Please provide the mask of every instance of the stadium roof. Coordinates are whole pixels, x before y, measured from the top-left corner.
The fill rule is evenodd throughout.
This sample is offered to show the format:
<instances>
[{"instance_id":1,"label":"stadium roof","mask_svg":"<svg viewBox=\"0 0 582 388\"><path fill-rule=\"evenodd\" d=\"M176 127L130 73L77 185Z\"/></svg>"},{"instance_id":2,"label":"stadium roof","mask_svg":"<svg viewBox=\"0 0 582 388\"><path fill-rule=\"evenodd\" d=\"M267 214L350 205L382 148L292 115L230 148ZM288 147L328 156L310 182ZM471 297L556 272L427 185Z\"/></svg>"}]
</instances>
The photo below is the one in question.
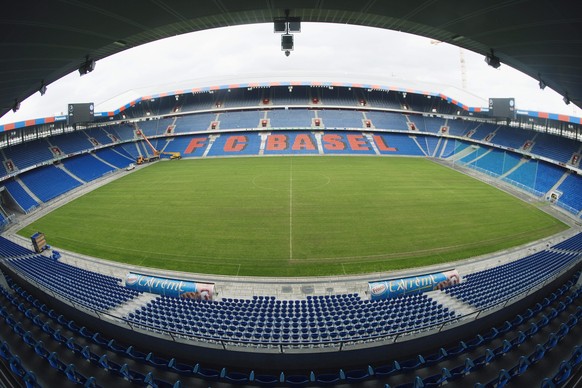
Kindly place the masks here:
<instances>
[{"instance_id":1,"label":"stadium roof","mask_svg":"<svg viewBox=\"0 0 582 388\"><path fill-rule=\"evenodd\" d=\"M487 107L488 100L455 86L425 81L393 78L361 75L348 75L330 72L323 73L287 72L282 73L274 72L266 72L262 74L214 78L206 78L198 80L190 80L160 85L147 86L142 88L129 90L108 100L96 105L96 111L110 112L120 108L133 100L140 98L145 99L150 96L170 95L191 92L201 92L219 89L258 87L292 86L321 86L325 87L336 86L371 88L381 90L396 90L414 93L437 95L441 94L455 99L469 107Z\"/></svg>"},{"instance_id":2,"label":"stadium roof","mask_svg":"<svg viewBox=\"0 0 582 388\"><path fill-rule=\"evenodd\" d=\"M12 2L4 7L0 22L0 41L3 49L0 70L0 117L41 88L78 69L89 60L98 60L129 48L160 39L190 32L219 27L272 21L276 17L283 16L285 8L305 22L326 22L369 26L401 31L429 37L468 49L484 55L493 51L500 61L544 82L577 106L582 107L582 82L580 61L582 56L582 18L575 16L576 3L570 0L557 2L549 0L511 1L456 1L412 0L404 2L383 2L371 0L363 3L352 1L330 1L326 2L311 0L289 1L277 0L267 1L245 0L183 1L179 2L126 0L122 2L73 0L47 1L35 0L31 2Z\"/></svg>"}]
</instances>

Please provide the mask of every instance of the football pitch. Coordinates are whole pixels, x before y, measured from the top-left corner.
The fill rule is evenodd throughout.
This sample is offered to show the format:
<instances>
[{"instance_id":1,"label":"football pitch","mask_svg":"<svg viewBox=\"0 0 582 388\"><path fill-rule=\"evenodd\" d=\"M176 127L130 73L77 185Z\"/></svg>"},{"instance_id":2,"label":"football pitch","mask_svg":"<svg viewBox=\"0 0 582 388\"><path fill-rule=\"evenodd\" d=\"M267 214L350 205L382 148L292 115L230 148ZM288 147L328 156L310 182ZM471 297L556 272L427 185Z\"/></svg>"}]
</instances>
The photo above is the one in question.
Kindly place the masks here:
<instances>
[{"instance_id":1,"label":"football pitch","mask_svg":"<svg viewBox=\"0 0 582 388\"><path fill-rule=\"evenodd\" d=\"M366 273L421 266L457 260L499 250L542 238L568 228L564 224L536 208L498 189L423 158L371 157L263 157L255 158L189 159L156 163L103 186L59 208L18 232L26 238L38 231L43 232L52 246L106 259L137 265L190 272L247 276L306 276Z\"/></svg>"}]
</instances>

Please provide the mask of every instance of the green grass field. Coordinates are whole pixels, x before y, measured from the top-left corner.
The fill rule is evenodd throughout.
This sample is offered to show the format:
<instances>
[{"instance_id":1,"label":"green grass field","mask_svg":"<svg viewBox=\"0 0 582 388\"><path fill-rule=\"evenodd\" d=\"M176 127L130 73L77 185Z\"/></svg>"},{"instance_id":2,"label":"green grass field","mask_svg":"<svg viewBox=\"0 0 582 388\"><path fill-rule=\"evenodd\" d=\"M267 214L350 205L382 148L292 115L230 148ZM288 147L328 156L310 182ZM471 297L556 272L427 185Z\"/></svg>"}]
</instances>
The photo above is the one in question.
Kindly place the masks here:
<instances>
[{"instance_id":1,"label":"green grass field","mask_svg":"<svg viewBox=\"0 0 582 388\"><path fill-rule=\"evenodd\" d=\"M565 229L565 225L536 208L490 186L425 159L415 158L345 157L265 157L185 160L157 163L104 186L56 210L18 232L27 237L37 231L44 232L50 245L98 257L144 266L194 272L234 275L287 276L330 275L375 272L452 261L499 250L545 237Z\"/></svg>"}]
</instances>

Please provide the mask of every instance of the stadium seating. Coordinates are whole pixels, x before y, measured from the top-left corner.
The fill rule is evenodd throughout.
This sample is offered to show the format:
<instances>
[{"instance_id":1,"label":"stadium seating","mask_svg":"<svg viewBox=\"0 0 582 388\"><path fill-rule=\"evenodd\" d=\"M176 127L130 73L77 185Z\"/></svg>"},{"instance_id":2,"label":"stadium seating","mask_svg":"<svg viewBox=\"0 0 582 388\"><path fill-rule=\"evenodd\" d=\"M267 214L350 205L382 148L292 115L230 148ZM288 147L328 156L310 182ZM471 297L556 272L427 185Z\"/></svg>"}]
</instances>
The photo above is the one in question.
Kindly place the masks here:
<instances>
[{"instance_id":1,"label":"stadium seating","mask_svg":"<svg viewBox=\"0 0 582 388\"><path fill-rule=\"evenodd\" d=\"M212 113L201 113L197 114L185 116L181 116L176 119L174 133L183 133L192 132L203 131L207 130L210 126L212 122L216 120L216 114Z\"/></svg>"},{"instance_id":2,"label":"stadium seating","mask_svg":"<svg viewBox=\"0 0 582 388\"><path fill-rule=\"evenodd\" d=\"M450 119L446 121L446 125L448 128L448 134L452 136L456 136L460 137L464 135L471 129L475 127L475 123L470 121L458 120L450 120Z\"/></svg>"},{"instance_id":3,"label":"stadium seating","mask_svg":"<svg viewBox=\"0 0 582 388\"><path fill-rule=\"evenodd\" d=\"M535 154L542 156L564 163L568 163L574 152L578 151L580 147L580 143L563 137L543 133L537 135L532 151Z\"/></svg>"},{"instance_id":4,"label":"stadium seating","mask_svg":"<svg viewBox=\"0 0 582 388\"><path fill-rule=\"evenodd\" d=\"M186 299L159 297L126 317L132 322L153 329L169 330L190 337L212 340L222 340L245 344L259 343L265 345L287 345L304 346L332 344L337 342L370 340L412 330L418 330L456 318L456 314L441 306L425 295L412 295L388 301L377 302L363 301L356 295L339 295L328 297L314 297L299 301L279 300L273 297L258 297L251 300L231 299L217 303L208 303ZM348 310L354 318L343 317Z\"/></svg>"},{"instance_id":5,"label":"stadium seating","mask_svg":"<svg viewBox=\"0 0 582 388\"><path fill-rule=\"evenodd\" d=\"M114 166L119 169L124 168L130 163L134 163L134 159L129 158L128 156L121 153L117 151L115 147L107 148L96 150L95 154L98 158L103 160L109 164Z\"/></svg>"},{"instance_id":6,"label":"stadium seating","mask_svg":"<svg viewBox=\"0 0 582 388\"><path fill-rule=\"evenodd\" d=\"M94 128L89 128L84 130L88 138L92 138L96 140L100 145L105 145L112 144L114 141L109 135L103 127L98 127Z\"/></svg>"},{"instance_id":7,"label":"stadium seating","mask_svg":"<svg viewBox=\"0 0 582 388\"><path fill-rule=\"evenodd\" d=\"M440 143L441 139L433 136L422 136L417 139L418 142L421 147L424 151L424 153L428 156L434 156Z\"/></svg>"},{"instance_id":8,"label":"stadium seating","mask_svg":"<svg viewBox=\"0 0 582 388\"><path fill-rule=\"evenodd\" d=\"M24 173L19 176L22 181L38 198L44 202L46 202L73 189L81 185L81 182L73 178L61 169L56 167L53 165L48 165Z\"/></svg>"},{"instance_id":9,"label":"stadium seating","mask_svg":"<svg viewBox=\"0 0 582 388\"><path fill-rule=\"evenodd\" d=\"M407 121L405 116L401 114L396 113L384 112L371 111L366 113L366 117L371 121L375 128L380 129L405 130L408 130Z\"/></svg>"},{"instance_id":10,"label":"stadium seating","mask_svg":"<svg viewBox=\"0 0 582 388\"><path fill-rule=\"evenodd\" d=\"M93 148L93 144L89 140L86 134L82 130L73 132L57 136L50 139L51 144L57 147L61 150L63 154L70 154L83 151L89 149Z\"/></svg>"},{"instance_id":11,"label":"stadium seating","mask_svg":"<svg viewBox=\"0 0 582 388\"><path fill-rule=\"evenodd\" d=\"M51 367L38 374L38 381L56 381L56 377L87 386L118 384L119 379L128 381L133 384L164 387L199 384L203 381L218 380L222 383L238 384L253 383L270 386L274 384L297 385L313 384L320 385L346 384L375 379L377 384L388 382L394 386L436 386L445 383L453 386L485 386L477 381L490 380L486 386L504 384L517 377L532 374L530 365L545 364L553 358L545 355L558 352L566 355L553 377L544 380L544 384L565 382L582 357L579 347L569 348L566 344L577 335L582 317L582 309L578 306L582 290L572 288L579 276L579 272L546 298L509 321L454 344L443 347L432 353L420 354L414 357L354 368L347 365L339 370L284 370L277 374L263 374L252 371L232 371L228 366L203 366L195 359L189 359L188 364L171 357L157 355L145 349L139 351L132 344L122 343L79 325L54 311L7 278L13 294L0 287L0 319L6 321L4 327L14 333L10 338L13 348L5 340L0 346L0 357L10 361L12 372L30 386L36 386L37 374L24 367L34 360L42 360ZM546 315L543 311L556 311L556 307L562 312ZM16 348L26 364L14 352ZM13 244L0 241L0 246ZM346 295L346 302L355 296ZM533 347L533 341L541 341ZM531 327L523 332L522 327ZM438 368L436 375L433 366Z\"/></svg>"},{"instance_id":12,"label":"stadium seating","mask_svg":"<svg viewBox=\"0 0 582 388\"><path fill-rule=\"evenodd\" d=\"M139 142L135 143L126 143L116 147L116 150L131 158L132 160L136 160L139 155L145 153L145 148L140 144L143 142Z\"/></svg>"},{"instance_id":13,"label":"stadium seating","mask_svg":"<svg viewBox=\"0 0 582 388\"><path fill-rule=\"evenodd\" d=\"M495 137L493 141L495 144L499 145L513 149L520 149L528 140L532 140L536 134L535 132L515 128L507 126L505 126L498 129L496 133Z\"/></svg>"},{"instance_id":14,"label":"stadium seating","mask_svg":"<svg viewBox=\"0 0 582 388\"><path fill-rule=\"evenodd\" d=\"M582 233L580 233L566 240L555 245L553 248L559 250L564 250L568 251L581 252L582 250Z\"/></svg>"},{"instance_id":15,"label":"stadium seating","mask_svg":"<svg viewBox=\"0 0 582 388\"><path fill-rule=\"evenodd\" d=\"M458 154L462 152L472 144L470 143L456 139L445 139L445 144L438 155L440 158L447 159L453 157Z\"/></svg>"},{"instance_id":16,"label":"stadium seating","mask_svg":"<svg viewBox=\"0 0 582 388\"><path fill-rule=\"evenodd\" d=\"M331 89L327 88L322 88L320 91L322 101L325 101L327 106L345 106L352 107L359 106L359 99L355 97L355 91L342 88Z\"/></svg>"},{"instance_id":17,"label":"stadium seating","mask_svg":"<svg viewBox=\"0 0 582 388\"><path fill-rule=\"evenodd\" d=\"M265 144L264 155L277 155L300 154L318 154L319 152L316 139L314 134L310 132L288 131L276 131L278 132L273 132Z\"/></svg>"},{"instance_id":18,"label":"stadium seating","mask_svg":"<svg viewBox=\"0 0 582 388\"><path fill-rule=\"evenodd\" d=\"M492 148L481 148L474 154L472 154L467 158L461 161L470 160L466 165L470 167L494 176L500 176L509 171L516 166L521 159L519 155L510 152Z\"/></svg>"},{"instance_id":19,"label":"stadium seating","mask_svg":"<svg viewBox=\"0 0 582 388\"><path fill-rule=\"evenodd\" d=\"M9 179L8 181L3 182L3 184L10 195L22 210L22 211L26 213L32 210L39 205L38 202L31 197L20 184L20 183L13 179Z\"/></svg>"},{"instance_id":20,"label":"stadium seating","mask_svg":"<svg viewBox=\"0 0 582 388\"><path fill-rule=\"evenodd\" d=\"M307 88L295 88L290 91L283 89L278 88L270 89L270 100L273 105L280 106L307 105L310 103L310 99Z\"/></svg>"},{"instance_id":21,"label":"stadium seating","mask_svg":"<svg viewBox=\"0 0 582 388\"><path fill-rule=\"evenodd\" d=\"M540 161L531 160L520 166L505 177L504 180L528 189L538 196L542 196L554 186L565 172L564 170L557 166Z\"/></svg>"},{"instance_id":22,"label":"stadium seating","mask_svg":"<svg viewBox=\"0 0 582 388\"><path fill-rule=\"evenodd\" d=\"M558 204L564 204L576 212L582 211L582 179L579 175L571 174L559 185L558 190L562 192L562 195L559 200Z\"/></svg>"},{"instance_id":23,"label":"stadium seating","mask_svg":"<svg viewBox=\"0 0 582 388\"><path fill-rule=\"evenodd\" d=\"M325 128L363 128L363 116L361 112L354 111L350 110L318 110L318 116L322 121Z\"/></svg>"},{"instance_id":24,"label":"stadium seating","mask_svg":"<svg viewBox=\"0 0 582 388\"><path fill-rule=\"evenodd\" d=\"M579 252L557 252L545 250L531 255L519 260L493 268L467 275L464 282L445 289L444 292L478 308L482 308L497 304L502 300L513 297L526 289L542 282L553 275L578 258Z\"/></svg>"},{"instance_id":25,"label":"stadium seating","mask_svg":"<svg viewBox=\"0 0 582 388\"><path fill-rule=\"evenodd\" d=\"M387 147L378 147L380 154L395 154L417 156L423 156L424 154L418 143L413 140L412 138L405 134L393 133L383 133L375 135L382 139L382 143ZM391 150L390 148L395 148L396 151ZM376 144L378 145L378 140L375 140Z\"/></svg>"},{"instance_id":26,"label":"stadium seating","mask_svg":"<svg viewBox=\"0 0 582 388\"><path fill-rule=\"evenodd\" d=\"M402 109L402 103L399 99L397 94L388 94L373 90L366 93L364 100L367 102L367 106L378 108L393 109Z\"/></svg>"},{"instance_id":27,"label":"stadium seating","mask_svg":"<svg viewBox=\"0 0 582 388\"><path fill-rule=\"evenodd\" d=\"M89 182L115 170L115 168L102 162L91 154L84 154L75 157L69 158L63 161L65 168L79 178L86 182Z\"/></svg>"},{"instance_id":28,"label":"stadium seating","mask_svg":"<svg viewBox=\"0 0 582 388\"><path fill-rule=\"evenodd\" d=\"M325 345L329 343L373 340L411 331L420 330L458 318L456 313L441 305L425 294L413 294L391 299L377 301L363 300L357 295L349 294L320 297L309 297L304 300L286 301L267 296L259 296L252 299L231 299L210 303L196 300L161 296L128 314L126 319L147 329L173 332L182 335L201 339L230 341L245 344ZM576 244L581 239L578 235L560 245L560 250L545 250L501 266L467 275L464 282L447 288L444 292L478 308L486 308L513 297L557 274L577 259L580 254ZM28 257L22 258L23 249L7 240L0 238L0 253L11 258L13 250L18 252L18 259L10 259L10 265L46 287L91 309L106 311L134 297L138 293L117 285L120 280L79 269L30 252ZM63 277L71 280L62 283Z\"/></svg>"},{"instance_id":29,"label":"stadium seating","mask_svg":"<svg viewBox=\"0 0 582 388\"><path fill-rule=\"evenodd\" d=\"M343 154L374 154L375 152L371 144L369 139L365 137L360 133L332 132L334 133L325 133L322 137L322 145L324 153L328 155Z\"/></svg>"},{"instance_id":30,"label":"stadium seating","mask_svg":"<svg viewBox=\"0 0 582 388\"><path fill-rule=\"evenodd\" d=\"M41 163L50 160L54 157L50 150L50 146L46 139L34 140L36 141L27 142L10 147L4 148L3 150L7 160L11 160L17 168L21 170Z\"/></svg>"},{"instance_id":31,"label":"stadium seating","mask_svg":"<svg viewBox=\"0 0 582 388\"><path fill-rule=\"evenodd\" d=\"M264 118L264 112L260 111L244 111L240 112L226 112L218 114L218 120L220 123L219 128L223 130L228 129L245 129L258 128L260 120Z\"/></svg>"},{"instance_id":32,"label":"stadium seating","mask_svg":"<svg viewBox=\"0 0 582 388\"><path fill-rule=\"evenodd\" d=\"M212 109L215 105L215 99L213 94L205 93L198 93L194 94L186 94L181 96L180 101L176 102L176 106L179 106L179 112L194 112Z\"/></svg>"},{"instance_id":33,"label":"stadium seating","mask_svg":"<svg viewBox=\"0 0 582 388\"><path fill-rule=\"evenodd\" d=\"M312 111L302 109L290 110L276 109L268 112L268 118L270 121L270 126L274 128L310 128L312 125L312 119L315 117Z\"/></svg>"},{"instance_id":34,"label":"stadium seating","mask_svg":"<svg viewBox=\"0 0 582 388\"><path fill-rule=\"evenodd\" d=\"M161 119L145 121L142 121L137 124L137 127L148 137L165 135L167 132L167 128L174 122L174 118L165 118Z\"/></svg>"},{"instance_id":35,"label":"stadium seating","mask_svg":"<svg viewBox=\"0 0 582 388\"><path fill-rule=\"evenodd\" d=\"M208 156L258 155L261 143L261 139L258 133L254 132L250 133L237 134L233 137L225 135L222 135L216 138L208 154Z\"/></svg>"},{"instance_id":36,"label":"stadium seating","mask_svg":"<svg viewBox=\"0 0 582 388\"><path fill-rule=\"evenodd\" d=\"M468 137L474 140L484 141L497 130L500 129L498 125L486 123L476 123L477 125L466 133L464 136ZM490 138L489 142L494 142L494 140Z\"/></svg>"},{"instance_id":37,"label":"stadium seating","mask_svg":"<svg viewBox=\"0 0 582 388\"><path fill-rule=\"evenodd\" d=\"M11 260L11 264L16 268L24 272L33 280L47 288L65 297L90 309L101 311L107 311L134 297L140 293L118 285L122 280L80 269L40 255L36 255L31 257Z\"/></svg>"},{"instance_id":38,"label":"stadium seating","mask_svg":"<svg viewBox=\"0 0 582 388\"><path fill-rule=\"evenodd\" d=\"M134 131L135 129L133 125L127 124L121 124L114 126L108 126L103 128L108 134L113 136L121 141L126 141L134 139Z\"/></svg>"}]
</instances>

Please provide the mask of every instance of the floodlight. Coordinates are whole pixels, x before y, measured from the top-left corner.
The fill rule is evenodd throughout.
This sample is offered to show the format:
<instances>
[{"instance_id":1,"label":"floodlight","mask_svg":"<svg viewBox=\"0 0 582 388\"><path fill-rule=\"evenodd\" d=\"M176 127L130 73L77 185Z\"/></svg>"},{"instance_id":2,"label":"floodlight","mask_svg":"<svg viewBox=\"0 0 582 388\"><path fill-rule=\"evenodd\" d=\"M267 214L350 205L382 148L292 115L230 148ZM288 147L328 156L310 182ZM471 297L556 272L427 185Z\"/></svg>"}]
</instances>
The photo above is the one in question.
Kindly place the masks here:
<instances>
[{"instance_id":1,"label":"floodlight","mask_svg":"<svg viewBox=\"0 0 582 388\"><path fill-rule=\"evenodd\" d=\"M568 94L569 93L566 93L563 98L564 103L567 105L571 104L570 103L570 100Z\"/></svg>"},{"instance_id":2,"label":"floodlight","mask_svg":"<svg viewBox=\"0 0 582 388\"><path fill-rule=\"evenodd\" d=\"M500 67L501 63L500 64L500 59L496 56L494 54L492 49L491 52L487 54L485 58L485 62L490 66L496 69Z\"/></svg>"},{"instance_id":3,"label":"floodlight","mask_svg":"<svg viewBox=\"0 0 582 388\"><path fill-rule=\"evenodd\" d=\"M43 82L42 80L41 85L39 89L39 93L42 95L40 96L44 96L47 90L47 86L44 84L44 80Z\"/></svg>"},{"instance_id":4,"label":"floodlight","mask_svg":"<svg viewBox=\"0 0 582 388\"><path fill-rule=\"evenodd\" d=\"M294 48L294 39L292 34L283 34L281 37L281 50L284 51L292 51Z\"/></svg>"},{"instance_id":5,"label":"floodlight","mask_svg":"<svg viewBox=\"0 0 582 388\"><path fill-rule=\"evenodd\" d=\"M95 67L96 61L88 56L87 56L85 61L78 69L81 76L82 76L93 71Z\"/></svg>"},{"instance_id":6,"label":"floodlight","mask_svg":"<svg viewBox=\"0 0 582 388\"><path fill-rule=\"evenodd\" d=\"M301 22L299 17L292 17L288 18L288 32L297 32L297 33L301 32Z\"/></svg>"},{"instance_id":7,"label":"floodlight","mask_svg":"<svg viewBox=\"0 0 582 388\"><path fill-rule=\"evenodd\" d=\"M293 36L290 32L301 32L301 22L300 17L289 17L290 10L286 8L285 13L285 17L277 17L273 19L274 25L274 33L282 33L281 42L281 50L284 51L285 55L289 56L291 51L294 49Z\"/></svg>"},{"instance_id":8,"label":"floodlight","mask_svg":"<svg viewBox=\"0 0 582 388\"><path fill-rule=\"evenodd\" d=\"M287 27L286 23L285 18L276 18L274 21L274 32L277 33L286 33L287 31L286 29Z\"/></svg>"},{"instance_id":9,"label":"floodlight","mask_svg":"<svg viewBox=\"0 0 582 388\"><path fill-rule=\"evenodd\" d=\"M542 78L540 73L538 73L538 77L539 83L538 82L539 88L543 90L547 85Z\"/></svg>"},{"instance_id":10,"label":"floodlight","mask_svg":"<svg viewBox=\"0 0 582 388\"><path fill-rule=\"evenodd\" d=\"M20 103L17 98L16 100L15 98L14 103L12 109L12 110L15 114L20 108Z\"/></svg>"}]
</instances>

